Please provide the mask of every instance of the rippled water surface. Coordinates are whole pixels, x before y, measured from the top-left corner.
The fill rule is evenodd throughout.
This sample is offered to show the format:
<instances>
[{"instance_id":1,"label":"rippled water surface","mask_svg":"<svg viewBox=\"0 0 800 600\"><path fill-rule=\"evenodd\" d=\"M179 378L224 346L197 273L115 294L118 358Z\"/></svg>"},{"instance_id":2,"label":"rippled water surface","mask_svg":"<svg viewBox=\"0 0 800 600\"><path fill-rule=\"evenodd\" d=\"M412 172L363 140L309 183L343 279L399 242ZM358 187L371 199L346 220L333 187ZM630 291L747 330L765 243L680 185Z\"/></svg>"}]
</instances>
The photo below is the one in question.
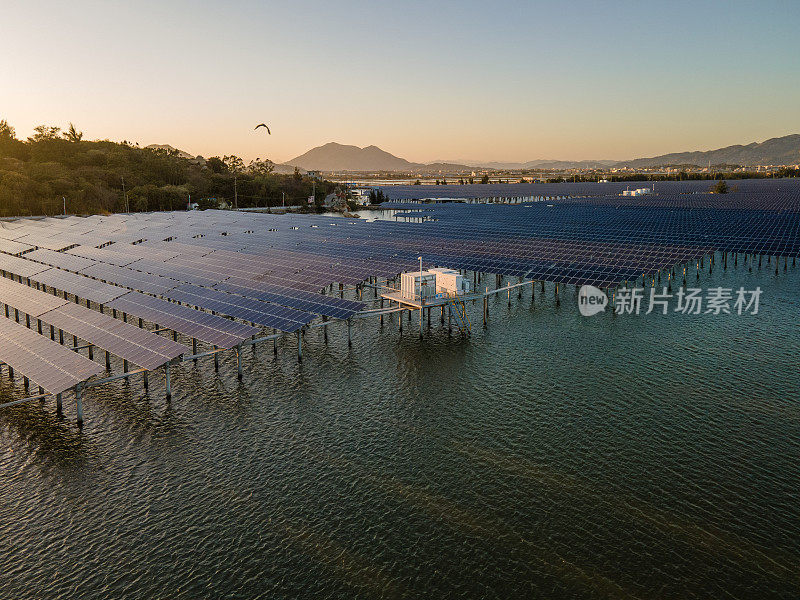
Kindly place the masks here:
<instances>
[{"instance_id":1,"label":"rippled water surface","mask_svg":"<svg viewBox=\"0 0 800 600\"><path fill-rule=\"evenodd\" d=\"M90 390L85 401L86 424L78 430L71 399L61 420L51 402L14 407L0 412L0 595L4 598L463 598L798 598L800 591L800 272L789 263L788 273L739 267L702 274L700 286L763 288L759 315L579 316L573 287L563 291L556 307L552 285L532 296L491 299L489 327L465 339L440 324L437 314L420 342L416 314L399 334L396 319L356 321L349 349L346 326L333 326L326 344L319 328L305 336L303 364L297 363L295 339L245 352L243 383L236 381L236 359L226 354L217 375L209 358L174 370L174 397L166 403L161 375L152 377L149 395L137 379ZM1 398L22 397L5 376L0 384ZM473 322L480 323L481 305L469 306Z\"/></svg>"}]
</instances>

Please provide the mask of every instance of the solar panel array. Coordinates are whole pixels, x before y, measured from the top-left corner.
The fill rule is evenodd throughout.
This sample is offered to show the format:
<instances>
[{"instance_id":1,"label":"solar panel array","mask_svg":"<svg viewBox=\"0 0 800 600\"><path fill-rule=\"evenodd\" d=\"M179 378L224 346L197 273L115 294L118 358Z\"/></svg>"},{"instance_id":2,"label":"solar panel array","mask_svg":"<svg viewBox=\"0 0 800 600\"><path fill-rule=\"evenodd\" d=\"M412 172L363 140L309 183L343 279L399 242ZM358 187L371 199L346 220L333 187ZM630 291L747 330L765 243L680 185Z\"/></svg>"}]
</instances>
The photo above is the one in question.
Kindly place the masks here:
<instances>
[{"instance_id":1,"label":"solar panel array","mask_svg":"<svg viewBox=\"0 0 800 600\"><path fill-rule=\"evenodd\" d=\"M6 278L0 278L0 304L40 320L45 324L56 328L147 369L153 369L187 352L188 348L173 341L113 318L105 314L67 301L63 299Z\"/></svg>"},{"instance_id":2,"label":"solar panel array","mask_svg":"<svg viewBox=\"0 0 800 600\"><path fill-rule=\"evenodd\" d=\"M13 281L7 278L0 278L0 303L29 315L30 317L37 318L46 313L67 304L67 300L35 290L24 284Z\"/></svg>"},{"instance_id":3,"label":"solar panel array","mask_svg":"<svg viewBox=\"0 0 800 600\"><path fill-rule=\"evenodd\" d=\"M24 326L4 317L0 317L0 361L25 374L33 381L51 394L59 394L103 371L104 367L47 338Z\"/></svg>"},{"instance_id":4,"label":"solar panel array","mask_svg":"<svg viewBox=\"0 0 800 600\"><path fill-rule=\"evenodd\" d=\"M199 311L137 292L130 292L108 303L110 308L136 316L178 332L192 338L198 339L221 348L229 349L260 332L258 328Z\"/></svg>"},{"instance_id":5,"label":"solar panel array","mask_svg":"<svg viewBox=\"0 0 800 600\"><path fill-rule=\"evenodd\" d=\"M184 354L190 354L189 348L171 340L98 312L73 304L68 303L43 315L41 319L48 324L52 325L94 345L146 369L154 369Z\"/></svg>"},{"instance_id":6,"label":"solar panel array","mask_svg":"<svg viewBox=\"0 0 800 600\"><path fill-rule=\"evenodd\" d=\"M541 199L545 201L496 205L454 203L414 205L412 217L425 217L424 223L407 222L401 210L397 220L361 221L321 215L245 213L230 211L176 212L24 220L0 223L0 270L150 322L219 347L231 348L267 327L293 333L320 316L347 319L364 307L363 303L322 293L335 283L354 286L371 277L387 277L418 268L418 256L431 265L557 282L613 287L623 281L695 259L712 251L742 252L783 256L800 256L800 183L796 180L737 181L738 190L724 196L705 193L711 182L657 182L658 195L625 198L616 194L632 184L514 184L482 186L396 186L383 190L396 200L434 194L439 197ZM7 299L86 334L131 356L143 331L123 325L125 341L110 330L117 325L110 317L54 299L39 304L16 293ZM151 366L180 349L171 347L138 357ZM0 284L0 293L10 294L7 284Z\"/></svg>"},{"instance_id":7,"label":"solar panel array","mask_svg":"<svg viewBox=\"0 0 800 600\"><path fill-rule=\"evenodd\" d=\"M126 290L120 287L114 286L63 270L55 268L50 268L45 271L33 275L29 278L36 283L60 290L81 298L88 299L100 304L106 304L111 300L125 294Z\"/></svg>"}]
</instances>

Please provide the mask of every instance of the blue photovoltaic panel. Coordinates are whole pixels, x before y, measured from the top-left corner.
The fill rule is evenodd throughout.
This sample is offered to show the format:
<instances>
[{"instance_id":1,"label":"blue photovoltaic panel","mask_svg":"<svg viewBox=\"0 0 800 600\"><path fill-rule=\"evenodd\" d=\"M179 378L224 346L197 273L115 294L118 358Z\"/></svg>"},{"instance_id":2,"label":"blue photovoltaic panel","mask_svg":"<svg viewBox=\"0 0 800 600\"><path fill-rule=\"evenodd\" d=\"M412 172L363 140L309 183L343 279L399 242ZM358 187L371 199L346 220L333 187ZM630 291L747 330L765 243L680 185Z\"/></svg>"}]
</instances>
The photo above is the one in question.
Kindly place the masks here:
<instances>
[{"instance_id":1,"label":"blue photovoltaic panel","mask_svg":"<svg viewBox=\"0 0 800 600\"><path fill-rule=\"evenodd\" d=\"M83 275L138 291L158 295L162 294L180 284L180 282L169 278L137 271L130 268L104 264L97 264L82 271Z\"/></svg>"},{"instance_id":2,"label":"blue photovoltaic panel","mask_svg":"<svg viewBox=\"0 0 800 600\"><path fill-rule=\"evenodd\" d=\"M120 266L127 266L141 258L139 256L124 252L107 248L97 248L89 246L79 246L66 251L70 254L87 258L103 263Z\"/></svg>"},{"instance_id":3,"label":"blue photovoltaic panel","mask_svg":"<svg viewBox=\"0 0 800 600\"><path fill-rule=\"evenodd\" d=\"M201 268L192 268L172 265L168 262L159 262L147 259L143 259L133 264L131 267L142 272L167 277L191 284L212 286L227 278L227 275L215 275L206 271Z\"/></svg>"},{"instance_id":4,"label":"blue photovoltaic panel","mask_svg":"<svg viewBox=\"0 0 800 600\"><path fill-rule=\"evenodd\" d=\"M225 349L231 348L260 332L258 328L240 323L136 292L130 292L108 303L107 307L138 317L165 328L171 329L189 337L194 338Z\"/></svg>"},{"instance_id":5,"label":"blue photovoltaic panel","mask_svg":"<svg viewBox=\"0 0 800 600\"><path fill-rule=\"evenodd\" d=\"M309 312L334 318L346 319L364 308L364 303L329 297L319 294L264 284L245 279L231 278L215 286L215 288L224 291Z\"/></svg>"},{"instance_id":6,"label":"blue photovoltaic panel","mask_svg":"<svg viewBox=\"0 0 800 600\"><path fill-rule=\"evenodd\" d=\"M171 340L93 310L74 304L68 303L41 316L41 320L102 349L149 370L154 369L184 354L191 354L189 348Z\"/></svg>"},{"instance_id":7,"label":"blue photovoltaic panel","mask_svg":"<svg viewBox=\"0 0 800 600\"><path fill-rule=\"evenodd\" d=\"M186 284L166 293L164 296L190 306L195 306L246 321L287 332L294 332L314 319L314 315L300 311L243 297L212 289L199 287Z\"/></svg>"}]
</instances>

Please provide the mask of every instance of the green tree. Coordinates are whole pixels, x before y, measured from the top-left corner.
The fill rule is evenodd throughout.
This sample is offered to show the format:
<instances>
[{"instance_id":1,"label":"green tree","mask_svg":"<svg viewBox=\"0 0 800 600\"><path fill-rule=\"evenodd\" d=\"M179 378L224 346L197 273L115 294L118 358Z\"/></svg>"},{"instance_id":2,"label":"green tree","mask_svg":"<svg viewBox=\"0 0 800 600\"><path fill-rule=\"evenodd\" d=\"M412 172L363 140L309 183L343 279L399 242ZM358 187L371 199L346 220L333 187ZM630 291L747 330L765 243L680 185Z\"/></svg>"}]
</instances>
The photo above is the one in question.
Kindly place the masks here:
<instances>
[{"instance_id":1,"label":"green tree","mask_svg":"<svg viewBox=\"0 0 800 600\"><path fill-rule=\"evenodd\" d=\"M83 137L84 133L77 130L72 122L70 122L69 127L67 131L63 133L63 137L70 142L77 143L81 141Z\"/></svg>"},{"instance_id":2,"label":"green tree","mask_svg":"<svg viewBox=\"0 0 800 600\"><path fill-rule=\"evenodd\" d=\"M483 184L488 184L489 182L489 178L488 174L484 174L481 179L480 183Z\"/></svg>"},{"instance_id":3,"label":"green tree","mask_svg":"<svg viewBox=\"0 0 800 600\"><path fill-rule=\"evenodd\" d=\"M717 184L716 184L710 188L711 193L724 194L728 193L729 189L727 183L723 180L719 180Z\"/></svg>"},{"instance_id":4,"label":"green tree","mask_svg":"<svg viewBox=\"0 0 800 600\"><path fill-rule=\"evenodd\" d=\"M34 128L34 134L28 138L29 142L38 142L55 140L59 138L60 127L43 125L39 125Z\"/></svg>"},{"instance_id":5,"label":"green tree","mask_svg":"<svg viewBox=\"0 0 800 600\"><path fill-rule=\"evenodd\" d=\"M217 157L211 157L206 161L206 165L212 172L217 174L227 172L227 168L225 164L221 158Z\"/></svg>"}]
</instances>

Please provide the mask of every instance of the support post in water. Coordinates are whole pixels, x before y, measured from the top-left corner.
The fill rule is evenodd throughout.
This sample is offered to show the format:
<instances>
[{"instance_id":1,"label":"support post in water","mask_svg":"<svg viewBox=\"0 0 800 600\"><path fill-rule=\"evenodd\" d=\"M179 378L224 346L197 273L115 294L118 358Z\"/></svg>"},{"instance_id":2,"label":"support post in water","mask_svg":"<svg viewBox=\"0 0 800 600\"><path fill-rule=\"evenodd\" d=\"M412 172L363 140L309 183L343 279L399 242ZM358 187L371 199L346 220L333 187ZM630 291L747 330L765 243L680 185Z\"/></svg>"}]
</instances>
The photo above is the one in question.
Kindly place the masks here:
<instances>
[{"instance_id":1,"label":"support post in water","mask_svg":"<svg viewBox=\"0 0 800 600\"><path fill-rule=\"evenodd\" d=\"M75 393L77 413L77 424L82 427L83 424L83 415L82 392L83 384L78 384L75 389Z\"/></svg>"},{"instance_id":2,"label":"support post in water","mask_svg":"<svg viewBox=\"0 0 800 600\"><path fill-rule=\"evenodd\" d=\"M167 401L171 399L172 392L171 388L170 365L168 362L165 366L165 379L166 397Z\"/></svg>"},{"instance_id":3,"label":"support post in water","mask_svg":"<svg viewBox=\"0 0 800 600\"><path fill-rule=\"evenodd\" d=\"M298 351L298 362L302 362L302 339L301 330L297 330Z\"/></svg>"}]
</instances>

